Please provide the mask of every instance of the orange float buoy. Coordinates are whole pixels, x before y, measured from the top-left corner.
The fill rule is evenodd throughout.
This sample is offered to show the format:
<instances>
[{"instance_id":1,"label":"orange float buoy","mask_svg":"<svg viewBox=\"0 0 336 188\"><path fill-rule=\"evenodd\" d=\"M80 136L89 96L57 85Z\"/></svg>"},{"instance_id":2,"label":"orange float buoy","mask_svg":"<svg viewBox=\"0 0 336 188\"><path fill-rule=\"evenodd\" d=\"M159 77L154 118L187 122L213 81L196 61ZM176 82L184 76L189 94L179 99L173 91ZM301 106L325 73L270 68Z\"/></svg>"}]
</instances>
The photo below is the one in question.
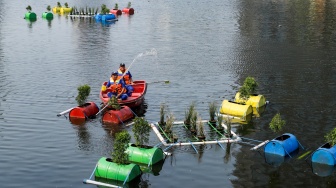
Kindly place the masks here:
<instances>
[{"instance_id":1,"label":"orange float buoy","mask_svg":"<svg viewBox=\"0 0 336 188\"><path fill-rule=\"evenodd\" d=\"M99 110L98 106L93 102L89 102L79 106L78 106L72 109L69 113L69 118L73 118L86 119L90 117L95 115Z\"/></svg>"},{"instance_id":2,"label":"orange float buoy","mask_svg":"<svg viewBox=\"0 0 336 188\"><path fill-rule=\"evenodd\" d=\"M104 113L102 120L104 123L117 124L121 124L126 121L134 117L134 115L131 109L127 106L122 106L120 110L109 110Z\"/></svg>"},{"instance_id":3,"label":"orange float buoy","mask_svg":"<svg viewBox=\"0 0 336 188\"><path fill-rule=\"evenodd\" d=\"M122 15L122 11L117 9L112 9L111 8L110 13L116 15L117 16Z\"/></svg>"},{"instance_id":4,"label":"orange float buoy","mask_svg":"<svg viewBox=\"0 0 336 188\"><path fill-rule=\"evenodd\" d=\"M134 9L132 8L125 8L121 11L124 12L126 14L133 15L134 13Z\"/></svg>"}]
</instances>

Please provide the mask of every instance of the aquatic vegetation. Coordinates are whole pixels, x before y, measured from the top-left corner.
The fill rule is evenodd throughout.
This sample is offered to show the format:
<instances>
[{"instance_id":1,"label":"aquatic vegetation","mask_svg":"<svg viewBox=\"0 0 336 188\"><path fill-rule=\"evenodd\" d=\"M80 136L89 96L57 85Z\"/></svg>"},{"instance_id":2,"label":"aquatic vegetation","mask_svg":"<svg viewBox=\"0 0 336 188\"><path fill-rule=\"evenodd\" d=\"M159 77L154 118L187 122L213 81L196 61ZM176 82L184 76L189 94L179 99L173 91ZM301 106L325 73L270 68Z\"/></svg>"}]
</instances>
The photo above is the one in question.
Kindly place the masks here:
<instances>
[{"instance_id":1,"label":"aquatic vegetation","mask_svg":"<svg viewBox=\"0 0 336 188\"><path fill-rule=\"evenodd\" d=\"M278 132L282 130L286 123L286 121L281 119L280 113L277 113L272 119L269 125L270 129L274 132Z\"/></svg>"},{"instance_id":2,"label":"aquatic vegetation","mask_svg":"<svg viewBox=\"0 0 336 188\"><path fill-rule=\"evenodd\" d=\"M254 78L252 77L247 77L244 82L242 87L239 90L240 94L240 98L241 98L245 100L249 99L250 95L255 93L257 89L258 85L258 84Z\"/></svg>"}]
</instances>

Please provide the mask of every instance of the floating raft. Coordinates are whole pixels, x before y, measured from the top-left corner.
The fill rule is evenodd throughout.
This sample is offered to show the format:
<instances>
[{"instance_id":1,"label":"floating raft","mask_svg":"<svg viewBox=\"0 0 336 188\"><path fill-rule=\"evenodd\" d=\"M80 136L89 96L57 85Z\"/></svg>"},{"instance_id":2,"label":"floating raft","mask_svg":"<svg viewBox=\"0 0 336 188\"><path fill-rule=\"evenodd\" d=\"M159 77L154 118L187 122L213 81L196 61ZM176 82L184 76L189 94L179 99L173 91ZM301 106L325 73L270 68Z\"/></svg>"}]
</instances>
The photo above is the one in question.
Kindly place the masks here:
<instances>
[{"instance_id":1,"label":"floating raft","mask_svg":"<svg viewBox=\"0 0 336 188\"><path fill-rule=\"evenodd\" d=\"M285 133L285 134L275 138L266 144L264 148L264 152L276 155L284 156L289 155L289 154L297 149L298 149L299 145L298 141L294 135L289 133Z\"/></svg>"},{"instance_id":2,"label":"floating raft","mask_svg":"<svg viewBox=\"0 0 336 188\"><path fill-rule=\"evenodd\" d=\"M333 166L336 164L336 146L335 144L332 148L331 145L329 143L325 143L325 144L318 148L312 155L312 159L311 159L313 163L318 163Z\"/></svg>"},{"instance_id":3,"label":"floating raft","mask_svg":"<svg viewBox=\"0 0 336 188\"><path fill-rule=\"evenodd\" d=\"M141 170L139 166L140 165L134 164L121 165L119 164L113 163L111 159L109 158L101 157L97 164L97 167L95 171L95 176L98 177L115 180L127 182L131 181L142 174Z\"/></svg>"},{"instance_id":4,"label":"floating raft","mask_svg":"<svg viewBox=\"0 0 336 188\"><path fill-rule=\"evenodd\" d=\"M70 119L73 118L86 119L90 117L95 115L99 110L98 106L93 102L89 102L79 106L78 106L74 108L73 107L69 113L69 117Z\"/></svg>"}]
</instances>

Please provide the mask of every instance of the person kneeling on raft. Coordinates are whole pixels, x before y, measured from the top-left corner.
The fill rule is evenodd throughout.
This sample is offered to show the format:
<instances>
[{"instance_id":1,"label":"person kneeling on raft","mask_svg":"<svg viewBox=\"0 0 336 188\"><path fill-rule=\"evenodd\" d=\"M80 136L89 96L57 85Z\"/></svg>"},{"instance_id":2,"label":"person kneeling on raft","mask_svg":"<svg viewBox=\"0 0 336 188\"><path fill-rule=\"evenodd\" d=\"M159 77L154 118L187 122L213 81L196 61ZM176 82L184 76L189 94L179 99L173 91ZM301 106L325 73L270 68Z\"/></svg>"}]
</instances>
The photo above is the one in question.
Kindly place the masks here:
<instances>
[{"instance_id":1,"label":"person kneeling on raft","mask_svg":"<svg viewBox=\"0 0 336 188\"><path fill-rule=\"evenodd\" d=\"M121 63L118 71L118 78L119 80L123 80L125 84L125 87L127 91L126 91L128 96L132 96L131 95L134 90L132 85L133 83L132 76L130 72L131 71L128 71L125 73L126 70L125 65L124 63Z\"/></svg>"},{"instance_id":2,"label":"person kneeling on raft","mask_svg":"<svg viewBox=\"0 0 336 188\"><path fill-rule=\"evenodd\" d=\"M123 80L118 80L118 72L113 72L110 79L107 83L106 87L110 89L111 91L107 93L108 97L111 98L112 96L116 96L116 98L121 98L119 99L125 100L129 97L128 96L126 93L125 82L124 84Z\"/></svg>"}]
</instances>

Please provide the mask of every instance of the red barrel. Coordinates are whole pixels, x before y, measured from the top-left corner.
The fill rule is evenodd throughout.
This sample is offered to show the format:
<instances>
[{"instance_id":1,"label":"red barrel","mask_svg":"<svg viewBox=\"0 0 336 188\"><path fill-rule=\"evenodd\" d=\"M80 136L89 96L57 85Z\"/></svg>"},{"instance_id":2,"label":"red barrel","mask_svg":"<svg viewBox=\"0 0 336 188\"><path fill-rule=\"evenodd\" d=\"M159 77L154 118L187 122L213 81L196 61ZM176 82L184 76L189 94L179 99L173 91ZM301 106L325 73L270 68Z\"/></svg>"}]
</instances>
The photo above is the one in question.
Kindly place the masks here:
<instances>
[{"instance_id":1,"label":"red barrel","mask_svg":"<svg viewBox=\"0 0 336 188\"><path fill-rule=\"evenodd\" d=\"M111 8L110 13L116 15L117 16L122 15L122 11L117 9L112 9Z\"/></svg>"},{"instance_id":2,"label":"red barrel","mask_svg":"<svg viewBox=\"0 0 336 188\"><path fill-rule=\"evenodd\" d=\"M93 102L89 102L79 106L78 106L74 108L69 112L69 116L70 118L74 118L87 119L89 117L94 115L98 113L99 109L97 105Z\"/></svg>"},{"instance_id":3,"label":"red barrel","mask_svg":"<svg viewBox=\"0 0 336 188\"><path fill-rule=\"evenodd\" d=\"M134 117L134 115L130 108L127 106L122 106L120 110L109 110L104 113L102 120L105 123L116 124L120 124Z\"/></svg>"},{"instance_id":4,"label":"red barrel","mask_svg":"<svg viewBox=\"0 0 336 188\"><path fill-rule=\"evenodd\" d=\"M132 8L125 8L121 11L124 12L126 14L133 15L134 13L134 9Z\"/></svg>"}]
</instances>

